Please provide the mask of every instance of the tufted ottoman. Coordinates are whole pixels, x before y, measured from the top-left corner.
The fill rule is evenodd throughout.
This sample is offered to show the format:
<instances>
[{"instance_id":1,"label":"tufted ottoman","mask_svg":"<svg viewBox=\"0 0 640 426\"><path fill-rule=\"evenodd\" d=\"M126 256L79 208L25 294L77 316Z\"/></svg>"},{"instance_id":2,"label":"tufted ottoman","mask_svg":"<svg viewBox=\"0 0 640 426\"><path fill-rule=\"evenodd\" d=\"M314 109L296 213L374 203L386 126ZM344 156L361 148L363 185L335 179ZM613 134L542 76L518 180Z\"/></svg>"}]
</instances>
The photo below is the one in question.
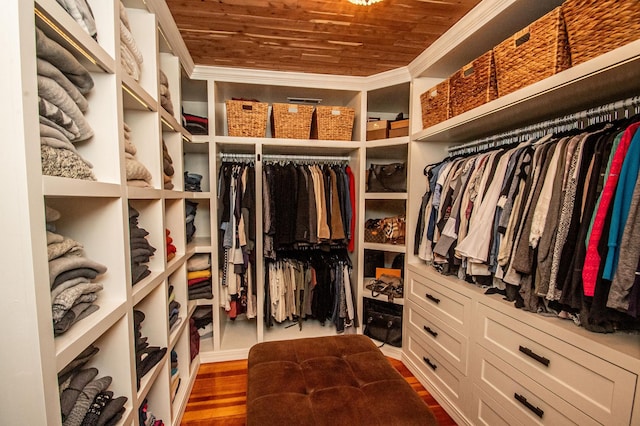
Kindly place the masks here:
<instances>
[{"instance_id":1,"label":"tufted ottoman","mask_svg":"<svg viewBox=\"0 0 640 426\"><path fill-rule=\"evenodd\" d=\"M386 426L437 425L436 420L429 408L368 337L361 335L345 335L259 343L251 348L248 359L247 426L288 425L382 425Z\"/></svg>"}]
</instances>

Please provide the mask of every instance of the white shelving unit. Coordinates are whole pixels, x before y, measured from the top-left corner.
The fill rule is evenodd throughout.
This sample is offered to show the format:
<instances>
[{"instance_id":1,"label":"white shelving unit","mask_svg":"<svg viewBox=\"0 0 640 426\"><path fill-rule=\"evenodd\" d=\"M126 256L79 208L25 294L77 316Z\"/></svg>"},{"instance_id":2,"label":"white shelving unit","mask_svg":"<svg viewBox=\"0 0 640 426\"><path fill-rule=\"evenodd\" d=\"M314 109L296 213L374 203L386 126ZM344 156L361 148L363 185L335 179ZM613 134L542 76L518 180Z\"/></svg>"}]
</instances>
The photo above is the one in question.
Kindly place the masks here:
<instances>
[{"instance_id":1,"label":"white shelving unit","mask_svg":"<svg viewBox=\"0 0 640 426\"><path fill-rule=\"evenodd\" d=\"M144 58L140 80L134 80L120 67L120 1L89 1L95 16L98 33L97 41L91 38L56 1L39 0L35 2L9 2L3 15L2 39L7 41L8 79L3 84L7 98L2 104L3 122L12 141L3 173L12 189L3 192L6 201L15 205L10 209L1 209L8 242L14 248L3 262L2 288L10 295L10 310L18 321L7 321L2 331L8 350L2 352L3 372L12 386L3 386L1 392L3 420L9 424L61 424L57 374L91 344L100 349L87 365L98 368L100 377L111 376L114 396L126 396L125 412L119 424L138 424L137 410L146 397L152 411L167 424L179 425L199 363L198 357L192 363L189 351L189 306L186 295L186 260L189 253L185 239L182 170L183 139L190 140L192 136L180 125L181 80L184 64L161 34L178 32L167 23L159 24L155 12L167 6L162 2L154 2L152 11L143 2L124 0L133 35ZM88 69L95 84L91 92L86 95L89 107L85 116L95 135L87 141L77 144L79 153L92 163L96 182L42 175L40 168L36 77L35 26L67 49ZM61 219L56 222L56 232L81 242L87 257L106 266L108 271L94 280L104 285L95 302L100 308L58 337L53 336L51 305L48 271L44 210L45 204L61 212ZM131 286L128 208L129 203L140 212L139 224L149 232L148 240L157 250L148 264L152 275ZM141 309L147 315L141 329L152 345L167 347L167 354L145 377L137 390L133 322L133 309ZM123 121L131 127L131 139L138 151L136 157L152 173L151 188L127 187L125 167ZM176 169L175 190L164 190L162 174L162 142L164 138ZM167 291L169 283L174 285L183 323L170 333L168 324ZM171 115L159 105L159 68L167 75L177 114ZM180 390L172 404L170 400L170 351L175 348L179 354ZM168 227L177 249L175 258L167 262L165 250L165 231ZM16 293L16 282L22 290Z\"/></svg>"}]
</instances>

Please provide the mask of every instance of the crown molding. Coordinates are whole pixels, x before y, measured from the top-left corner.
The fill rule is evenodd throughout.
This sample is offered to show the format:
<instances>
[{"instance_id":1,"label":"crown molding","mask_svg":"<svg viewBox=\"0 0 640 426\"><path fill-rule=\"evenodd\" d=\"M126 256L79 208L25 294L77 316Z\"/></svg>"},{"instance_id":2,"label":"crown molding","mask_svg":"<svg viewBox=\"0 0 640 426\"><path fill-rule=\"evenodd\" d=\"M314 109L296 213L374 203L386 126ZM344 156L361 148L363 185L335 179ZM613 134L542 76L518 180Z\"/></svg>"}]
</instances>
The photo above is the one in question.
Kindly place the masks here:
<instances>
[{"instance_id":1,"label":"crown molding","mask_svg":"<svg viewBox=\"0 0 640 426\"><path fill-rule=\"evenodd\" d=\"M187 76L193 72L195 65L191 56L184 42L173 17L170 12L169 8L164 0L147 0L147 6L150 12L154 13L157 17L158 24L165 35L174 53L179 58Z\"/></svg>"},{"instance_id":2,"label":"crown molding","mask_svg":"<svg viewBox=\"0 0 640 426\"><path fill-rule=\"evenodd\" d=\"M412 77L418 77L422 73L444 57L455 47L472 36L477 36L478 29L480 29L506 9L519 0L485 0L468 13L407 66L409 72Z\"/></svg>"}]
</instances>

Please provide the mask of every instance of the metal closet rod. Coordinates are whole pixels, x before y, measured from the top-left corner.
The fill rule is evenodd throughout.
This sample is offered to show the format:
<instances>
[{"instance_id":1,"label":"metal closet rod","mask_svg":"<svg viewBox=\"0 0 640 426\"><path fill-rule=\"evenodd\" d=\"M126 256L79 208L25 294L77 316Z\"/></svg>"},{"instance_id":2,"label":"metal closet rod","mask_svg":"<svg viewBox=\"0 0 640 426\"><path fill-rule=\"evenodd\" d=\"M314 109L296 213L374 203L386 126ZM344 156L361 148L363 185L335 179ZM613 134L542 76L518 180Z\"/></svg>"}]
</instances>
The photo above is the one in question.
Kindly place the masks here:
<instances>
[{"instance_id":1,"label":"metal closet rod","mask_svg":"<svg viewBox=\"0 0 640 426\"><path fill-rule=\"evenodd\" d=\"M350 156L324 156L302 155L292 155L270 154L247 154L221 153L219 155L222 160L243 160L260 161L262 158L262 161L291 161L333 162L346 162L350 161Z\"/></svg>"},{"instance_id":2,"label":"metal closet rod","mask_svg":"<svg viewBox=\"0 0 640 426\"><path fill-rule=\"evenodd\" d=\"M556 118L499 134L494 135L471 142L449 148L448 151L450 156L462 153L472 153L513 143L523 142L532 138L543 137L550 129L555 133L576 128L581 128L585 120L588 121L596 119L602 119L611 120L611 114L616 114L620 110L627 110L634 107L637 109L640 105L640 96L632 97Z\"/></svg>"}]
</instances>

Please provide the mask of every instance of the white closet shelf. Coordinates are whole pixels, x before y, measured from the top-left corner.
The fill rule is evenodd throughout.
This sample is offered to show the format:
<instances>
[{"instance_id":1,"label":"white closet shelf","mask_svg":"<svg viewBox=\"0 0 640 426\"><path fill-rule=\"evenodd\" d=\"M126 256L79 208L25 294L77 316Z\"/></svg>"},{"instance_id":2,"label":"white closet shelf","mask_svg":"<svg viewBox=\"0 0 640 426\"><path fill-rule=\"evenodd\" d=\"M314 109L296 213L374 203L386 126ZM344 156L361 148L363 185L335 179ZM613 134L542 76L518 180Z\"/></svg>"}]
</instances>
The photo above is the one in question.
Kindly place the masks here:
<instances>
[{"instance_id":1,"label":"white closet shelf","mask_svg":"<svg viewBox=\"0 0 640 426\"><path fill-rule=\"evenodd\" d=\"M210 138L210 136L208 135L191 135L190 142L196 144L201 144L208 143Z\"/></svg>"},{"instance_id":2,"label":"white closet shelf","mask_svg":"<svg viewBox=\"0 0 640 426\"><path fill-rule=\"evenodd\" d=\"M43 193L45 196L68 197L103 197L110 198L122 196L121 188L119 184L68 178L52 176L42 176Z\"/></svg>"},{"instance_id":3,"label":"white closet shelf","mask_svg":"<svg viewBox=\"0 0 640 426\"><path fill-rule=\"evenodd\" d=\"M157 199L161 198L161 196L164 190L153 188L143 188L131 186L127 186L127 197L130 199L138 199L142 200L143 199L147 200L152 199Z\"/></svg>"},{"instance_id":4,"label":"white closet shelf","mask_svg":"<svg viewBox=\"0 0 640 426\"><path fill-rule=\"evenodd\" d=\"M326 140L304 139L261 138L253 138L229 136L215 136L216 142L237 145L249 145L262 144L263 146L293 148L306 148L313 147L314 144L322 146L324 153L328 149L346 149L353 150L359 148L361 142L357 141L332 141Z\"/></svg>"},{"instance_id":5,"label":"white closet shelf","mask_svg":"<svg viewBox=\"0 0 640 426\"><path fill-rule=\"evenodd\" d=\"M166 267L165 269L165 273L168 277L169 276L175 272L184 262L186 259L186 257L184 253L176 253L175 257L168 262Z\"/></svg>"},{"instance_id":6,"label":"white closet shelf","mask_svg":"<svg viewBox=\"0 0 640 426\"><path fill-rule=\"evenodd\" d=\"M369 250L385 251L390 252L401 253L405 253L406 249L406 245L395 244L375 243L363 242L364 249Z\"/></svg>"},{"instance_id":7,"label":"white closet shelf","mask_svg":"<svg viewBox=\"0 0 640 426\"><path fill-rule=\"evenodd\" d=\"M183 319L179 325L174 331L170 333L169 340L169 351L173 349L176 345L185 327L189 322L189 316L185 316L184 313L185 311L181 305L181 310L179 316Z\"/></svg>"},{"instance_id":8,"label":"white closet shelf","mask_svg":"<svg viewBox=\"0 0 640 426\"><path fill-rule=\"evenodd\" d=\"M367 192L369 193L365 193L365 199L368 200L405 200L408 198L406 192L390 193L392 192L386 193L373 193Z\"/></svg>"},{"instance_id":9,"label":"white closet shelf","mask_svg":"<svg viewBox=\"0 0 640 426\"><path fill-rule=\"evenodd\" d=\"M364 146L367 148L371 148L386 147L407 145L409 142L409 136L403 136L399 137L385 139L381 139L366 141Z\"/></svg>"},{"instance_id":10,"label":"white closet shelf","mask_svg":"<svg viewBox=\"0 0 640 426\"><path fill-rule=\"evenodd\" d=\"M414 134L412 139L425 142L450 141L464 142L559 116L587 107L613 101L631 96L640 92L640 39L559 73L544 80L535 83L481 106Z\"/></svg>"},{"instance_id":11,"label":"white closet shelf","mask_svg":"<svg viewBox=\"0 0 640 426\"><path fill-rule=\"evenodd\" d=\"M170 132L176 132L185 133L186 131L182 126L176 119L176 118L167 111L162 107L159 107L162 126L163 131Z\"/></svg>"},{"instance_id":12,"label":"white closet shelf","mask_svg":"<svg viewBox=\"0 0 640 426\"><path fill-rule=\"evenodd\" d=\"M56 367L58 372L72 361L72 360L109 329L126 313L127 305L124 301L104 298L106 289L98 294L98 299L95 303L101 307L96 312L73 325L66 333L55 338L56 350Z\"/></svg>"},{"instance_id":13,"label":"white closet shelf","mask_svg":"<svg viewBox=\"0 0 640 426\"><path fill-rule=\"evenodd\" d=\"M404 305L404 298L394 298L392 302L389 302L389 301L386 295L382 294L381 295L377 297L373 297L371 294L371 290L370 290L365 287L363 287L363 292L362 294L365 298L382 302L391 303L398 305ZM367 278L365 281L365 285L367 284L368 280Z\"/></svg>"},{"instance_id":14,"label":"white closet shelf","mask_svg":"<svg viewBox=\"0 0 640 426\"><path fill-rule=\"evenodd\" d=\"M158 109L157 101L135 80L127 74L122 74L123 104L124 109L139 110L146 110L156 112Z\"/></svg>"},{"instance_id":15,"label":"white closet shelf","mask_svg":"<svg viewBox=\"0 0 640 426\"><path fill-rule=\"evenodd\" d=\"M215 196L210 192L197 192L185 191L184 194L184 198L193 200L210 199Z\"/></svg>"},{"instance_id":16,"label":"white closet shelf","mask_svg":"<svg viewBox=\"0 0 640 426\"><path fill-rule=\"evenodd\" d=\"M186 195L186 193L180 190L176 190L175 189L171 190L162 190L162 194L163 198L170 200L175 200L184 198L188 198Z\"/></svg>"},{"instance_id":17,"label":"white closet shelf","mask_svg":"<svg viewBox=\"0 0 640 426\"><path fill-rule=\"evenodd\" d=\"M59 43L72 52L89 71L99 71L114 74L116 69L114 57L105 51L105 49L100 45L85 31L79 25L55 0L37 0L35 3L35 14L37 18L38 26L45 34Z\"/></svg>"},{"instance_id":18,"label":"white closet shelf","mask_svg":"<svg viewBox=\"0 0 640 426\"><path fill-rule=\"evenodd\" d=\"M191 384L195 382L195 374L196 376L201 362L198 356L191 362L190 368L190 372L189 376L194 378L191 382ZM202 340L200 343L200 349L202 352ZM213 349L212 347L211 350Z\"/></svg>"},{"instance_id":19,"label":"white closet shelf","mask_svg":"<svg viewBox=\"0 0 640 426\"><path fill-rule=\"evenodd\" d=\"M133 285L133 294L132 301L134 306L140 302L156 288L161 284L165 274L155 271L151 271L151 274L139 282Z\"/></svg>"},{"instance_id":20,"label":"white closet shelf","mask_svg":"<svg viewBox=\"0 0 640 426\"><path fill-rule=\"evenodd\" d=\"M137 393L137 401L142 402L147 395L154 384L157 378L164 368L167 362L170 353L171 352L167 351L161 360L141 379L140 384L140 388ZM153 342L150 344L153 345Z\"/></svg>"},{"instance_id":21,"label":"white closet shelf","mask_svg":"<svg viewBox=\"0 0 640 426\"><path fill-rule=\"evenodd\" d=\"M194 237L192 241L187 244L187 256L190 256L195 253L211 253L212 249L211 237Z\"/></svg>"}]
</instances>

